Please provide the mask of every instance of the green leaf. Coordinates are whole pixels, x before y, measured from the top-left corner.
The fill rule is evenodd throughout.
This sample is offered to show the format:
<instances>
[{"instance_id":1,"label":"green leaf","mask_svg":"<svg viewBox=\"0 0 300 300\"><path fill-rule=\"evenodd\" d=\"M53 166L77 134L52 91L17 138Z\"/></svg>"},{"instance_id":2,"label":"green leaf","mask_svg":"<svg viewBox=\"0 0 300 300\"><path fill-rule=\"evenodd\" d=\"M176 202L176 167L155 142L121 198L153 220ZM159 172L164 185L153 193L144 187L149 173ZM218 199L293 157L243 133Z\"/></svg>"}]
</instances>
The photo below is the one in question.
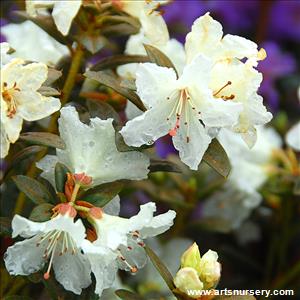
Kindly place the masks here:
<instances>
[{"instance_id":1,"label":"green leaf","mask_svg":"<svg viewBox=\"0 0 300 300\"><path fill-rule=\"evenodd\" d=\"M103 28L102 30L102 34L108 36L106 37L111 37L113 36L118 37L116 36L132 35L136 34L140 31L137 28L129 24L123 23L119 24L113 25L108 25Z\"/></svg>"},{"instance_id":2,"label":"green leaf","mask_svg":"<svg viewBox=\"0 0 300 300\"><path fill-rule=\"evenodd\" d=\"M29 146L16 153L11 160L11 162L7 168L5 172L5 174L9 174L8 173L11 169L22 161L28 158L33 155L38 153L46 149L46 147L40 146Z\"/></svg>"},{"instance_id":3,"label":"green leaf","mask_svg":"<svg viewBox=\"0 0 300 300\"><path fill-rule=\"evenodd\" d=\"M44 96L48 97L51 96L59 96L61 93L57 90L54 88L47 86L43 86L38 89L38 92Z\"/></svg>"},{"instance_id":4,"label":"green leaf","mask_svg":"<svg viewBox=\"0 0 300 300\"><path fill-rule=\"evenodd\" d=\"M0 217L0 235L3 236L11 236L12 231L11 226L11 220L7 217Z\"/></svg>"},{"instance_id":5,"label":"green leaf","mask_svg":"<svg viewBox=\"0 0 300 300\"><path fill-rule=\"evenodd\" d=\"M176 73L178 79L178 73L175 67L170 59L163 53L160 50L153 46L144 44L144 47L151 62L163 67L173 68Z\"/></svg>"},{"instance_id":6,"label":"green leaf","mask_svg":"<svg viewBox=\"0 0 300 300\"><path fill-rule=\"evenodd\" d=\"M53 68L48 67L48 72L46 81L43 84L43 86L49 86L51 85L56 81L62 76L62 72Z\"/></svg>"},{"instance_id":7,"label":"green leaf","mask_svg":"<svg viewBox=\"0 0 300 300\"><path fill-rule=\"evenodd\" d=\"M70 173L70 170L63 164L59 162L55 165L55 184L57 192L59 192L64 193L65 185L65 183L67 179L67 173Z\"/></svg>"},{"instance_id":8,"label":"green leaf","mask_svg":"<svg viewBox=\"0 0 300 300\"><path fill-rule=\"evenodd\" d=\"M89 110L90 115L92 118L97 117L102 118L100 119L105 120L111 118L119 125L121 124L121 120L120 117L113 107L107 103L102 101L98 101L87 99L87 106Z\"/></svg>"},{"instance_id":9,"label":"green leaf","mask_svg":"<svg viewBox=\"0 0 300 300\"><path fill-rule=\"evenodd\" d=\"M31 274L26 277L30 280L30 281L34 283L38 283L42 281L43 279L43 273L41 272L37 272L32 274Z\"/></svg>"},{"instance_id":10,"label":"green leaf","mask_svg":"<svg viewBox=\"0 0 300 300\"><path fill-rule=\"evenodd\" d=\"M26 20L30 20L51 36L57 41L63 44L67 45L72 43L72 40L71 40L64 36L58 31L56 26L55 25L52 17L44 15L42 16L32 17L30 16L26 13L22 11L15 11L14 14L15 14L21 19L25 21Z\"/></svg>"},{"instance_id":11,"label":"green leaf","mask_svg":"<svg viewBox=\"0 0 300 300\"><path fill-rule=\"evenodd\" d=\"M51 217L53 215L52 208L55 207L51 204L47 203L42 203L35 207L34 208L31 213L29 219L36 222L41 222L48 221Z\"/></svg>"},{"instance_id":12,"label":"green leaf","mask_svg":"<svg viewBox=\"0 0 300 300\"><path fill-rule=\"evenodd\" d=\"M51 202L53 201L52 197L48 190L41 183L36 180L26 176L22 175L17 175L12 177L13 180L21 192L22 192L30 199L36 204L46 203Z\"/></svg>"},{"instance_id":13,"label":"green leaf","mask_svg":"<svg viewBox=\"0 0 300 300\"><path fill-rule=\"evenodd\" d=\"M138 107L140 109L143 111L147 110L146 109L143 104L141 100L137 94L127 88L121 87L120 82L118 79L109 72L105 71L100 71L96 72L92 71L88 71L84 74L87 78L95 80L104 85L114 90L118 93L125 97Z\"/></svg>"},{"instance_id":14,"label":"green leaf","mask_svg":"<svg viewBox=\"0 0 300 300\"><path fill-rule=\"evenodd\" d=\"M193 230L197 229L206 231L224 233L228 233L232 230L232 226L231 221L216 217L207 217L195 222L191 223L190 225Z\"/></svg>"},{"instance_id":15,"label":"green leaf","mask_svg":"<svg viewBox=\"0 0 300 300\"><path fill-rule=\"evenodd\" d=\"M142 299L144 298L139 295L130 291L128 291L124 289L120 289L116 291L115 290L115 294L120 298L123 300L144 300Z\"/></svg>"},{"instance_id":16,"label":"green leaf","mask_svg":"<svg viewBox=\"0 0 300 300\"><path fill-rule=\"evenodd\" d=\"M47 146L56 148L61 149L65 149L65 144L63 140L57 135L51 133L43 132L27 132L20 135L20 139L35 144Z\"/></svg>"},{"instance_id":17,"label":"green leaf","mask_svg":"<svg viewBox=\"0 0 300 300\"><path fill-rule=\"evenodd\" d=\"M230 162L226 153L224 149L217 139L213 139L205 153L203 157L203 160L214 169L221 175L224 177L226 177L229 175L231 168Z\"/></svg>"},{"instance_id":18,"label":"green leaf","mask_svg":"<svg viewBox=\"0 0 300 300\"><path fill-rule=\"evenodd\" d=\"M140 63L149 62L149 60L148 56L140 55L114 55L116 56L111 56L103 59L98 62L89 69L92 71L98 71L108 69L112 69L117 67L121 65L132 63Z\"/></svg>"},{"instance_id":19,"label":"green leaf","mask_svg":"<svg viewBox=\"0 0 300 300\"><path fill-rule=\"evenodd\" d=\"M157 160L151 159L151 162L149 168L150 172L161 172L159 171L170 172L180 173L182 172L180 168L174 163L166 160Z\"/></svg>"},{"instance_id":20,"label":"green leaf","mask_svg":"<svg viewBox=\"0 0 300 300\"><path fill-rule=\"evenodd\" d=\"M124 185L124 183L120 181L115 181L117 182L110 183L106 183L90 189L83 194L79 196L79 198L92 204L98 207L102 207L105 205L117 195L122 189Z\"/></svg>"},{"instance_id":21,"label":"green leaf","mask_svg":"<svg viewBox=\"0 0 300 300\"><path fill-rule=\"evenodd\" d=\"M164 280L171 291L176 288L173 282L173 278L171 274L167 268L160 259L153 251L152 249L147 246L146 245L145 250L147 254L151 260L153 264Z\"/></svg>"}]
</instances>

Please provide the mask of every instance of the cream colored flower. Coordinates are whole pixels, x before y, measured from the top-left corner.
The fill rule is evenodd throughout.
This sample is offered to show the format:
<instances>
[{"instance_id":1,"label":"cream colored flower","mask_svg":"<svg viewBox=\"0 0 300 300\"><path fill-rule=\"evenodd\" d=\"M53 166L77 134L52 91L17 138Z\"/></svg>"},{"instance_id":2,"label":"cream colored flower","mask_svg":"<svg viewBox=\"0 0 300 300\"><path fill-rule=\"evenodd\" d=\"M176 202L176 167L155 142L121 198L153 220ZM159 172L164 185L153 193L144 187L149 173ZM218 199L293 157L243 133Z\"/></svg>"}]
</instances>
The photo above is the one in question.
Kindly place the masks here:
<instances>
[{"instance_id":1,"label":"cream colored flower","mask_svg":"<svg viewBox=\"0 0 300 300\"><path fill-rule=\"evenodd\" d=\"M180 74L182 72L185 62L185 52L182 44L175 39L170 39L167 26L161 15L155 10L159 5L168 2L166 1L123 1L122 9L129 14L139 19L141 23L141 28L139 33L131 36L128 40L125 49L125 53L129 55L147 55L143 44L148 44L157 48L170 58L170 59ZM120 66L117 70L119 75L123 77L135 79L135 75L138 64L133 63Z\"/></svg>"},{"instance_id":2,"label":"cream colored flower","mask_svg":"<svg viewBox=\"0 0 300 300\"><path fill-rule=\"evenodd\" d=\"M202 55L198 55L190 64L186 65L181 76L177 80L174 69L162 67L150 63L140 64L136 73L136 80L137 92L144 104L148 110L141 115L127 122L120 132L123 136L126 143L133 146L140 146L144 144L151 144L159 138L167 134L172 135L174 146L179 151L180 159L192 169L197 169L202 157L211 141L211 137L206 132L205 127L216 127L233 126L237 121L242 108L240 104L226 101L221 98L215 97L212 90L208 86L210 79L211 70L213 66L211 61Z\"/></svg>"},{"instance_id":3,"label":"cream colored flower","mask_svg":"<svg viewBox=\"0 0 300 300\"><path fill-rule=\"evenodd\" d=\"M86 240L83 245L83 250L89 259L91 264L92 271L96 279L96 284L95 293L101 295L104 289L109 288L114 282L117 270L121 269L135 273L146 264L147 256L143 248L144 244L143 239L156 236L168 230L173 224L176 213L172 210L154 217L153 215L156 210L155 204L151 202L140 207L140 211L137 215L127 219L119 217L117 210L113 210L114 216L106 212L100 213L96 210L94 218L92 211L90 218L93 218L93 223L97 233L98 238L92 243Z\"/></svg>"},{"instance_id":4,"label":"cream colored flower","mask_svg":"<svg viewBox=\"0 0 300 300\"><path fill-rule=\"evenodd\" d=\"M59 31L64 35L68 35L73 20L77 14L81 6L82 2L81 0L43 0L26 0L26 9L27 13L31 16L35 16L39 13L41 9L49 8L53 8L52 15L56 26Z\"/></svg>"},{"instance_id":5,"label":"cream colored flower","mask_svg":"<svg viewBox=\"0 0 300 300\"><path fill-rule=\"evenodd\" d=\"M262 48L259 52L255 43L242 37L228 34L223 36L222 24L213 19L208 13L194 21L191 32L186 37L185 47L187 58L187 63L191 62L194 57L200 53L211 59L214 63L211 74L211 79L209 85L214 92L214 96L232 102L243 104L243 110L240 115L238 124L232 127L232 131L239 132L249 147L253 147L256 141L256 126L267 124L272 118L272 114L264 107L262 97L256 94L262 80L262 75L252 67L257 65L257 61L264 59L267 55ZM246 59L245 64L240 60Z\"/></svg>"},{"instance_id":6,"label":"cream colored flower","mask_svg":"<svg viewBox=\"0 0 300 300\"><path fill-rule=\"evenodd\" d=\"M80 219L74 222L74 215L68 213L60 214L48 221L39 223L31 221L16 214L12 221L13 237L22 236L25 240L17 242L12 246L8 248L4 258L5 264L8 271L11 275L29 275L43 269L48 260L50 262L43 278L48 279L50 276L51 268L53 267L56 280L62 284L65 289L71 291L76 294L81 294L82 289L85 288L91 284L91 266L86 256L81 253L81 246L86 235L84 227ZM68 204L62 204L62 206L68 206Z\"/></svg>"},{"instance_id":7,"label":"cream colored flower","mask_svg":"<svg viewBox=\"0 0 300 300\"><path fill-rule=\"evenodd\" d=\"M16 50L12 55L12 57L19 57L25 60L28 60L46 63L46 64L50 65L54 65L64 56L69 55L69 51L67 47L61 44L54 39L50 36L43 30L32 22L30 21L26 21L19 24L10 24L6 25L1 28L2 32L11 46Z\"/></svg>"},{"instance_id":8,"label":"cream colored flower","mask_svg":"<svg viewBox=\"0 0 300 300\"><path fill-rule=\"evenodd\" d=\"M118 152L115 141L115 131L112 123L113 119L102 120L99 118L92 118L89 125L82 123L79 119L79 115L74 107L69 106L61 109L61 116L59 120L59 127L60 135L66 145L66 150L56 149L56 155L48 155L38 162L37 166L43 170L42 176L44 177L54 185L54 169L57 162L61 162L67 166L73 174L85 173L87 176L92 177L92 184L88 187L92 187L103 183L115 181L121 179L126 179L137 180L147 178L149 162L149 158L145 154L136 151L124 152Z\"/></svg>"},{"instance_id":9,"label":"cream colored flower","mask_svg":"<svg viewBox=\"0 0 300 300\"><path fill-rule=\"evenodd\" d=\"M47 78L48 70L46 65L42 63L33 63L25 65L23 60L19 59L13 59L1 68L1 157L5 157L8 153L10 143L14 143L18 139L22 126L23 120L30 121L35 121L48 116L60 109L60 101L58 98L50 97L46 97L40 94L38 90Z\"/></svg>"}]
</instances>

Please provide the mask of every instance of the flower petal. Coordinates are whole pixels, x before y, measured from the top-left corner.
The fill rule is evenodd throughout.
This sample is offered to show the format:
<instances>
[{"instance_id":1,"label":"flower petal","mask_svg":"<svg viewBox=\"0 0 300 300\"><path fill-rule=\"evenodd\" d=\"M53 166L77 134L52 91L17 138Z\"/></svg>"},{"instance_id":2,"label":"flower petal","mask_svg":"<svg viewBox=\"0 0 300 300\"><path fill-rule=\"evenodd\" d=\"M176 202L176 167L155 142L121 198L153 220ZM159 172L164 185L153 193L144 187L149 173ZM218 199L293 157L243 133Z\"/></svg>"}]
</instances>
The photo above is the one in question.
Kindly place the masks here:
<instances>
[{"instance_id":1,"label":"flower petal","mask_svg":"<svg viewBox=\"0 0 300 300\"><path fill-rule=\"evenodd\" d=\"M16 83L18 88L24 91L28 91L30 90L34 91L38 90L45 81L46 81L48 73L48 69L46 65L43 63L31 63L25 66L22 66L19 72L20 73L20 77Z\"/></svg>"},{"instance_id":2,"label":"flower petal","mask_svg":"<svg viewBox=\"0 0 300 300\"><path fill-rule=\"evenodd\" d=\"M152 63L143 63L138 66L136 74L136 82L137 92L143 102L147 108L151 108L162 102L167 100L167 97L171 95L172 91L174 91L176 84L176 74L174 70L170 68L162 67Z\"/></svg>"},{"instance_id":3,"label":"flower petal","mask_svg":"<svg viewBox=\"0 0 300 300\"><path fill-rule=\"evenodd\" d=\"M45 97L38 93L33 91L21 91L14 94L15 99L19 103L18 108L18 114L24 119L28 121L35 121L41 119L50 115L60 109L61 104L59 99L54 97Z\"/></svg>"},{"instance_id":4,"label":"flower petal","mask_svg":"<svg viewBox=\"0 0 300 300\"><path fill-rule=\"evenodd\" d=\"M208 12L205 15L200 17L194 21L191 32L187 34L186 39L185 48L187 55L187 61L188 63L192 61L194 57L201 53L209 57L217 56L219 50L217 46L220 42L222 38L223 34L222 25L211 17Z\"/></svg>"},{"instance_id":5,"label":"flower petal","mask_svg":"<svg viewBox=\"0 0 300 300\"><path fill-rule=\"evenodd\" d=\"M103 207L103 209L104 213L115 216L118 216L120 212L120 199L118 195L117 195L107 204Z\"/></svg>"},{"instance_id":6,"label":"flower petal","mask_svg":"<svg viewBox=\"0 0 300 300\"><path fill-rule=\"evenodd\" d=\"M46 156L36 163L36 166L43 171L40 175L51 183L54 188L55 186L55 178L54 174L55 170L55 165L57 164L58 160L57 156L53 155L46 155Z\"/></svg>"},{"instance_id":7,"label":"flower petal","mask_svg":"<svg viewBox=\"0 0 300 300\"><path fill-rule=\"evenodd\" d=\"M12 143L16 142L18 140L20 133L22 129L23 120L22 119L19 115L15 114L12 118L9 118L5 116L0 116L2 117L1 124L3 128L1 128L1 131L4 130L9 141Z\"/></svg>"},{"instance_id":8,"label":"flower petal","mask_svg":"<svg viewBox=\"0 0 300 300\"><path fill-rule=\"evenodd\" d=\"M71 291L76 294L81 295L82 289L88 287L92 282L90 272L91 274L91 267L87 257L78 250L77 254L65 253L62 256L56 255L53 261L53 267L55 274L56 279L66 290Z\"/></svg>"},{"instance_id":9,"label":"flower petal","mask_svg":"<svg viewBox=\"0 0 300 300\"><path fill-rule=\"evenodd\" d=\"M55 1L54 7L53 9L52 16L56 25L58 30L64 35L68 35L73 20L77 14L81 6L82 1L80 0L75 0L71 1Z\"/></svg>"},{"instance_id":10,"label":"flower petal","mask_svg":"<svg viewBox=\"0 0 300 300\"><path fill-rule=\"evenodd\" d=\"M125 140L126 144L138 147L144 144L151 144L155 141L162 136L166 135L175 123L173 116L168 122L168 116L172 110L172 103L166 100L166 101L155 107L147 111L134 119L127 122L120 132Z\"/></svg>"},{"instance_id":11,"label":"flower petal","mask_svg":"<svg viewBox=\"0 0 300 300\"><path fill-rule=\"evenodd\" d=\"M185 120L181 120L180 129L177 133L173 138L173 143L175 147L179 152L180 159L193 170L197 170L198 166L201 161L203 156L211 141L211 138L207 135L203 126L195 115L194 116L195 112L189 107L190 112L189 112L191 116L188 125L183 124ZM189 131L187 128L187 125L189 127Z\"/></svg>"},{"instance_id":12,"label":"flower petal","mask_svg":"<svg viewBox=\"0 0 300 300\"><path fill-rule=\"evenodd\" d=\"M61 110L61 116L59 120L59 130L62 138L66 145L66 150L57 149L57 155L59 160L67 166L73 173L80 173L84 172L93 178L93 185L98 185L106 182L110 182L121 179L133 179L133 180L146 178L148 173L149 160L147 156L137 151L125 152L119 152L116 147L115 140L115 131L112 125L112 119L104 120L97 118L91 119L90 126L82 123L79 119L78 113L74 107L66 107Z\"/></svg>"},{"instance_id":13,"label":"flower petal","mask_svg":"<svg viewBox=\"0 0 300 300\"><path fill-rule=\"evenodd\" d=\"M85 254L89 259L92 271L96 279L95 293L101 296L103 290L108 288L112 286L115 280L118 267L116 263L117 254L116 254L107 248L101 247L97 247L93 244L87 240L83 244L83 250Z\"/></svg>"},{"instance_id":14,"label":"flower petal","mask_svg":"<svg viewBox=\"0 0 300 300\"><path fill-rule=\"evenodd\" d=\"M299 122L291 128L288 132L286 136L286 142L288 145L288 146L297 151L300 151L300 122Z\"/></svg>"},{"instance_id":15,"label":"flower petal","mask_svg":"<svg viewBox=\"0 0 300 300\"><path fill-rule=\"evenodd\" d=\"M35 237L16 243L12 246L8 248L4 256L4 260L6 267L8 271L11 275L28 275L36 272L42 269L46 261L43 257L45 249L41 245L38 247L36 246L38 239Z\"/></svg>"}]
</instances>

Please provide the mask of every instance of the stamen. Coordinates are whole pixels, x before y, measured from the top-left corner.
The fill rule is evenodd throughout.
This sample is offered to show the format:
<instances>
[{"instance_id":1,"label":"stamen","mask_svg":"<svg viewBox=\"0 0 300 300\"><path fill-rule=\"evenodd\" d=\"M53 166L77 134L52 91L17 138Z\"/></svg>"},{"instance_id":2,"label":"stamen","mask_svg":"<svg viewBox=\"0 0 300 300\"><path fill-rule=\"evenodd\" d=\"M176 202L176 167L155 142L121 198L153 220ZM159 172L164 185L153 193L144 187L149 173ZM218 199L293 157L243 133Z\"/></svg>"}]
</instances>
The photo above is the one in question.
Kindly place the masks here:
<instances>
[{"instance_id":1,"label":"stamen","mask_svg":"<svg viewBox=\"0 0 300 300\"><path fill-rule=\"evenodd\" d=\"M213 94L214 97L218 95L223 89L232 84L231 80L230 82L229 80L227 83L216 92Z\"/></svg>"},{"instance_id":2,"label":"stamen","mask_svg":"<svg viewBox=\"0 0 300 300\"><path fill-rule=\"evenodd\" d=\"M50 272L52 265L55 252L57 243L55 243L54 249L53 249L49 264L48 268L46 273L44 273L44 279L47 280L50 278Z\"/></svg>"}]
</instances>

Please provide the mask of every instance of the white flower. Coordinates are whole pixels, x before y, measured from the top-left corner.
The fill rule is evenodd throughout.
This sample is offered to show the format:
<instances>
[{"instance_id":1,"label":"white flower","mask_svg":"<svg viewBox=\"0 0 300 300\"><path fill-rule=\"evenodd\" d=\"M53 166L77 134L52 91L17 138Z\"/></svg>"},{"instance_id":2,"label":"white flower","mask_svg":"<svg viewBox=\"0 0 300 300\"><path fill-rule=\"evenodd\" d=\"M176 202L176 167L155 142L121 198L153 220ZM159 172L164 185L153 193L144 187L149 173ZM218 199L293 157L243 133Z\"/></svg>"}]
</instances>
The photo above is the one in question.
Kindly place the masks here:
<instances>
[{"instance_id":1,"label":"white flower","mask_svg":"<svg viewBox=\"0 0 300 300\"><path fill-rule=\"evenodd\" d=\"M267 56L263 48L259 52L255 43L242 37L228 34L223 36L222 24L213 19L208 13L194 21L191 32L186 37L185 48L188 62L192 61L192 59L200 53L208 57L214 61L214 65L212 69L211 78L209 85L212 90L216 91L217 96L232 102L242 103L243 110L239 118L239 123L232 128L235 132L239 132L250 148L256 143L256 131L255 126L267 124L272 119L272 114L268 112L263 104L263 99L256 93L262 80L262 75L252 67L257 65L257 61L265 58ZM246 63L240 62L242 58L247 58ZM219 91L217 87L223 87Z\"/></svg>"},{"instance_id":2,"label":"white flower","mask_svg":"<svg viewBox=\"0 0 300 300\"><path fill-rule=\"evenodd\" d=\"M140 19L141 24L141 28L139 33L131 36L128 40L125 49L125 53L129 55L147 55L143 44L149 44L157 48L170 58L170 59L180 74L182 72L185 62L185 52L181 43L174 39L170 39L168 29L166 24L162 17L155 9L161 2L167 2L165 1L154 1L150 2L142 1L126 1L123 5L123 10L132 15ZM135 75L138 64L133 63L120 66L117 70L119 75L123 77L135 79Z\"/></svg>"},{"instance_id":3,"label":"white flower","mask_svg":"<svg viewBox=\"0 0 300 300\"><path fill-rule=\"evenodd\" d=\"M70 29L73 20L77 14L81 6L82 2L81 0L71 0L73 1L65 0L46 0L42 1L38 0L26 0L26 9L27 13L31 16L35 16L39 13L40 9L48 8L49 7L53 8L52 14L55 24L57 28L63 35L67 35Z\"/></svg>"},{"instance_id":4,"label":"white flower","mask_svg":"<svg viewBox=\"0 0 300 300\"><path fill-rule=\"evenodd\" d=\"M300 122L299 122L293 126L288 132L286 136L286 142L288 145L288 146L297 151L300 151Z\"/></svg>"},{"instance_id":5,"label":"white flower","mask_svg":"<svg viewBox=\"0 0 300 300\"><path fill-rule=\"evenodd\" d=\"M0 45L1 54L1 58L0 65L1 63L1 68L11 60L11 55L8 54L8 53L10 49L10 45L6 42L2 42Z\"/></svg>"},{"instance_id":6,"label":"white flower","mask_svg":"<svg viewBox=\"0 0 300 300\"><path fill-rule=\"evenodd\" d=\"M223 219L227 224L229 228L238 228L241 224L262 201L262 197L257 190L264 184L268 177L267 170L267 166L271 159L273 150L281 147L282 143L281 138L273 128L259 127L257 141L254 147L250 149L244 144L237 134L225 129L221 130L218 136L220 142L224 148L229 158L232 168L229 177L222 190L214 194L204 202L203 211L203 217Z\"/></svg>"},{"instance_id":7,"label":"white flower","mask_svg":"<svg viewBox=\"0 0 300 300\"><path fill-rule=\"evenodd\" d=\"M251 63L253 63L253 59L258 60L264 59L266 55L263 49L258 52L257 46L255 43L242 37L228 34L223 37L223 32L222 25L211 17L208 12L205 15L200 17L194 21L191 32L187 34L186 39L185 48L187 56L187 61L190 62L200 53L214 60L214 62L235 58L240 59L246 58L251 59Z\"/></svg>"},{"instance_id":8,"label":"white flower","mask_svg":"<svg viewBox=\"0 0 300 300\"><path fill-rule=\"evenodd\" d=\"M22 127L23 119L27 121L35 121L50 115L60 109L60 101L58 98L50 97L46 97L40 94L38 90L47 78L48 70L46 65L42 63L33 63L25 65L23 60L19 59L13 59L1 68L1 158L6 156L8 152L10 143L14 143L18 138Z\"/></svg>"},{"instance_id":9,"label":"white flower","mask_svg":"<svg viewBox=\"0 0 300 300\"><path fill-rule=\"evenodd\" d=\"M146 55L146 50L145 52L144 44L149 44L157 48L161 51L168 57L169 57L178 72L181 74L184 66L185 60L185 54L184 49L181 43L174 39L169 39L164 43L158 44L151 40L146 37L142 28L139 33L130 37L126 43L125 54L132 55ZM135 74L137 69L138 63L132 63L120 66L117 69L118 74L123 77L135 79Z\"/></svg>"},{"instance_id":10,"label":"white flower","mask_svg":"<svg viewBox=\"0 0 300 300\"><path fill-rule=\"evenodd\" d=\"M211 127L216 127L233 126L237 121L241 108L240 104L230 102L214 96L213 92L208 86L210 79L210 74L212 67L212 62L204 56L199 55L189 64L185 67L181 76L177 80L174 69L162 67L150 63L140 64L136 74L136 80L137 92L148 110L140 116L132 120L128 121L125 127L121 131L125 141L128 145L137 146L144 144L149 144L161 137L169 133L173 138L174 147L179 151L180 159L192 169L197 169L202 157L212 139L206 132L204 127L201 122L206 126Z\"/></svg>"},{"instance_id":11,"label":"white flower","mask_svg":"<svg viewBox=\"0 0 300 300\"><path fill-rule=\"evenodd\" d=\"M176 214L173 210L155 217L152 215L156 210L155 204L151 202L140 207L140 211L137 215L127 219L112 215L107 214L105 211L99 215L99 209L95 209L97 217L94 218L94 226L96 230L98 238L92 243L86 240L83 246L83 250L90 260L92 271L96 278L96 287L95 292L101 296L103 289L109 288L113 284L117 270L121 269L135 273L146 264L147 257L143 248L144 244L143 239L155 236L164 232L172 226ZM91 210L91 217L94 215Z\"/></svg>"},{"instance_id":12,"label":"white flower","mask_svg":"<svg viewBox=\"0 0 300 300\"><path fill-rule=\"evenodd\" d=\"M300 122L298 122L288 131L285 139L288 146L297 151L300 151ZM298 92L298 98L300 102L300 87L299 85Z\"/></svg>"},{"instance_id":13,"label":"white flower","mask_svg":"<svg viewBox=\"0 0 300 300\"><path fill-rule=\"evenodd\" d=\"M1 28L3 33L10 44L16 51L11 55L14 57L19 57L25 60L37 61L45 63L49 65L54 65L64 56L69 54L68 48L55 40L39 27L30 21L26 21L19 24L10 24L6 25Z\"/></svg>"},{"instance_id":14,"label":"white flower","mask_svg":"<svg viewBox=\"0 0 300 300\"><path fill-rule=\"evenodd\" d=\"M43 278L48 279L50 275L50 271L53 265L56 280L61 283L65 289L71 291L76 294L80 294L82 290L91 284L91 278L90 274L91 270L90 264L86 257L81 252L80 247L84 240L85 236L85 229L80 219L75 222L72 213L59 214L55 218L45 222L39 223L28 220L16 214L12 221L13 237L20 236L27 238L23 241L17 242L12 246L8 248L4 258L5 264L8 271L11 275L27 275L40 271L49 260L49 264L46 272ZM61 204L66 206L67 204Z\"/></svg>"},{"instance_id":15,"label":"white flower","mask_svg":"<svg viewBox=\"0 0 300 300\"><path fill-rule=\"evenodd\" d=\"M145 37L153 43L157 45L165 45L169 39L169 35L166 23L160 13L155 10L160 6L160 4L166 3L168 1L148 1L144 0L140 1L129 1L123 0L125 1L121 1L121 7L123 11L134 17L138 18L141 24Z\"/></svg>"},{"instance_id":16,"label":"white flower","mask_svg":"<svg viewBox=\"0 0 300 300\"><path fill-rule=\"evenodd\" d=\"M128 179L135 180L147 178L149 162L148 156L136 151L124 152L119 152L116 147L115 140L115 131L112 124L113 119L103 120L99 118L94 118L90 120L90 125L85 124L80 121L77 111L74 107L69 106L61 109L61 116L59 120L59 127L60 135L66 145L66 150L56 149L56 155L48 155L36 164L43 171L42 176L54 184L54 169L57 162L61 162L67 166L73 174L85 173L87 176L92 177L92 183L89 187L99 185L106 182L110 182L122 179Z\"/></svg>"}]
</instances>

